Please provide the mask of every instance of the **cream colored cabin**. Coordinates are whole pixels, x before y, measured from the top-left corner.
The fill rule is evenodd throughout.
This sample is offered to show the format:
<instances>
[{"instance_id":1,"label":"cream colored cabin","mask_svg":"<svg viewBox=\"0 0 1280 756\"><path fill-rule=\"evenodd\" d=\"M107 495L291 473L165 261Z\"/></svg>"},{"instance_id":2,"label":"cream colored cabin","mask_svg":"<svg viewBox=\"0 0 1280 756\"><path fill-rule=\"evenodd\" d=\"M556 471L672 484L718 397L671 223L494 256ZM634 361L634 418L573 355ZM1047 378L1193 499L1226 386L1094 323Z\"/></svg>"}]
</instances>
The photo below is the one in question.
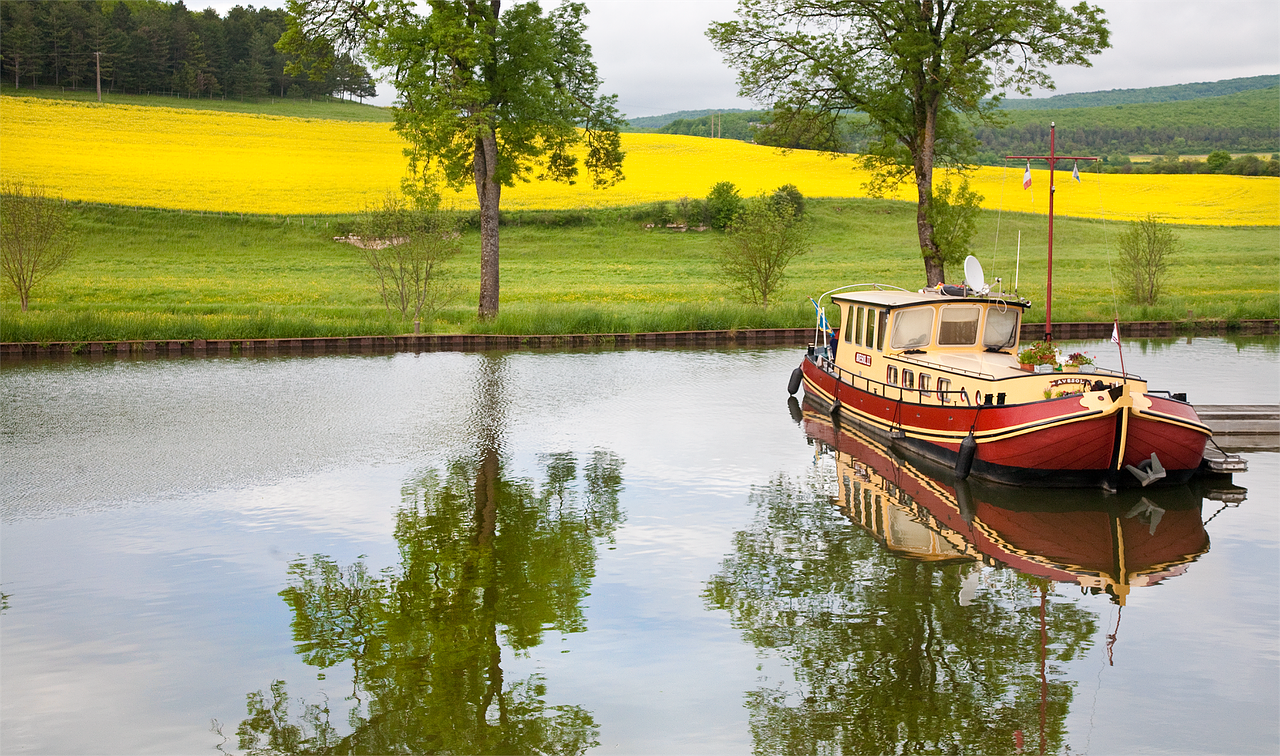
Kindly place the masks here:
<instances>
[{"instance_id":1,"label":"cream colored cabin","mask_svg":"<svg viewBox=\"0 0 1280 756\"><path fill-rule=\"evenodd\" d=\"M1019 299L947 296L932 290L917 292L876 290L832 294L832 300L840 309L835 365L859 388L893 399L926 404L993 405L1024 403L1093 390L1098 380L1108 388L1122 377L1118 373L1099 369L1093 373L1057 372L1037 375L1018 366L1019 332L1023 311L1030 305Z\"/></svg>"}]
</instances>

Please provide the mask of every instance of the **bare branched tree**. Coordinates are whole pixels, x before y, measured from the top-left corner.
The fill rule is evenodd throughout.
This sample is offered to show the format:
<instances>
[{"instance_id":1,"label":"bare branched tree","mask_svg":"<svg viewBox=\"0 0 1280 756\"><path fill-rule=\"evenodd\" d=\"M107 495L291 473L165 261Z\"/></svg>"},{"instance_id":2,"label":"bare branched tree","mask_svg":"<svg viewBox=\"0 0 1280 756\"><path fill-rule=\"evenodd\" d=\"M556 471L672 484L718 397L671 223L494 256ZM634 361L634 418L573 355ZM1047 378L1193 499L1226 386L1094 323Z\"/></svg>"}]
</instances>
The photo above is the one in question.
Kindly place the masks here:
<instances>
[{"instance_id":1,"label":"bare branched tree","mask_svg":"<svg viewBox=\"0 0 1280 756\"><path fill-rule=\"evenodd\" d=\"M1165 274L1170 266L1170 258L1180 249L1180 242L1176 234L1167 226L1159 222L1153 214L1149 214L1146 218L1136 222L1120 235L1117 242L1123 268L1122 275L1127 276L1132 297L1139 304L1155 304L1163 286Z\"/></svg>"},{"instance_id":2,"label":"bare branched tree","mask_svg":"<svg viewBox=\"0 0 1280 756\"><path fill-rule=\"evenodd\" d=\"M64 265L73 256L74 242L68 222L69 213L63 204L48 197L42 187L26 184L20 180L5 180L0 186L0 265L7 280L18 293L22 311L27 311L32 289Z\"/></svg>"},{"instance_id":3,"label":"bare branched tree","mask_svg":"<svg viewBox=\"0 0 1280 756\"><path fill-rule=\"evenodd\" d=\"M380 208L372 208L363 212L357 224L357 244L361 249L388 313L395 309L403 319L424 320L429 323L440 309L457 297L458 292L445 284L440 275L442 265L461 250L461 237L456 221L440 211L408 209L398 198L388 197Z\"/></svg>"}]
</instances>

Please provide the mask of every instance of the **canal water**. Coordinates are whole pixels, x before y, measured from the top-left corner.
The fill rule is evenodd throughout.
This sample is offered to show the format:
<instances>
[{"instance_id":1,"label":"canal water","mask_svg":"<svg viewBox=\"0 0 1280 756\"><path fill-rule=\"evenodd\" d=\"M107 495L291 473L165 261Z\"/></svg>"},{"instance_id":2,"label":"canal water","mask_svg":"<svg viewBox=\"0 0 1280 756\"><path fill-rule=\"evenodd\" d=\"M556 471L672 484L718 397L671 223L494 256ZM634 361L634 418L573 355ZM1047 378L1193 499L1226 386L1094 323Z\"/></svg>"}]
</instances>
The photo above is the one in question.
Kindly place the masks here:
<instances>
[{"instance_id":1,"label":"canal water","mask_svg":"<svg viewBox=\"0 0 1280 756\"><path fill-rule=\"evenodd\" d=\"M1248 473L1198 486L1107 495L966 487L789 401L784 387L801 349L183 359L6 364L0 371L0 724L0 752L9 753L403 752L510 753L1276 753L1280 748L1280 453L1247 451ZM1280 341L1257 338L1127 341L1125 367L1202 405L1280 402ZM1119 362L1109 342L1073 343L1109 366Z\"/></svg>"}]
</instances>

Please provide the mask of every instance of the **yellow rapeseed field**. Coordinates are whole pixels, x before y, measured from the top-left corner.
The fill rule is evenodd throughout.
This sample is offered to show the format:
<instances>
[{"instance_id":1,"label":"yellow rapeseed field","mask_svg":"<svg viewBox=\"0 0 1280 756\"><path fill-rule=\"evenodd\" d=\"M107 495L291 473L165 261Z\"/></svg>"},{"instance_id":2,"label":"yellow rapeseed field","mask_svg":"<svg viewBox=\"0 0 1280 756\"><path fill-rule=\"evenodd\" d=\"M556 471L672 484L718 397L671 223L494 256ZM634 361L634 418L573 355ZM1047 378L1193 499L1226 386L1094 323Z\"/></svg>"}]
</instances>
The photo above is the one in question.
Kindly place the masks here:
<instances>
[{"instance_id":1,"label":"yellow rapeseed field","mask_svg":"<svg viewBox=\"0 0 1280 756\"><path fill-rule=\"evenodd\" d=\"M178 209L289 215L343 213L360 209L397 190L405 169L404 143L387 124L289 118L209 111L8 97L0 98L0 174L35 182L68 199ZM565 208L618 206L704 196L717 181L732 181L745 196L792 183L809 197L865 197L866 173L856 168L852 157L796 151L790 153L737 141L657 134L623 134L626 180L608 190L594 190L586 179L573 186L543 182L524 183L503 191L503 208ZM1096 175L1083 170L1081 183L1073 181L1068 167L1057 174L1056 212L1060 215L1131 220L1152 213L1169 222L1222 225L1280 225L1280 179L1227 176ZM1022 190L1023 163L1006 169L980 167L971 180L987 208L1044 213L1047 209L1048 170L1033 170L1033 189ZM475 208L474 193L462 192L445 198L453 208ZM896 197L914 202L914 187L902 187Z\"/></svg>"}]
</instances>

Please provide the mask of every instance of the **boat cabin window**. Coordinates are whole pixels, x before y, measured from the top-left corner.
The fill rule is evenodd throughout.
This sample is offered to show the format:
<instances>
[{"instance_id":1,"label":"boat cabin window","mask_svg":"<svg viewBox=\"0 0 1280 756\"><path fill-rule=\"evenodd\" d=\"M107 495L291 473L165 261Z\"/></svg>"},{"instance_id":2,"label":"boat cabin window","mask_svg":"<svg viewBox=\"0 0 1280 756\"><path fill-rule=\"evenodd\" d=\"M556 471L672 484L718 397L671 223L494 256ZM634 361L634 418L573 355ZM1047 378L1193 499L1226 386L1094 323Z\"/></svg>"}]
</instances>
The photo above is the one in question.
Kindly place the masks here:
<instances>
[{"instance_id":1,"label":"boat cabin window","mask_svg":"<svg viewBox=\"0 0 1280 756\"><path fill-rule=\"evenodd\" d=\"M855 340L856 344L862 345L863 341L864 321L864 307L860 306L857 309L856 321Z\"/></svg>"},{"instance_id":2,"label":"boat cabin window","mask_svg":"<svg viewBox=\"0 0 1280 756\"><path fill-rule=\"evenodd\" d=\"M867 316L865 339L862 343L869 349L874 346L875 336L875 315L876 311L868 307Z\"/></svg>"},{"instance_id":3,"label":"boat cabin window","mask_svg":"<svg viewBox=\"0 0 1280 756\"><path fill-rule=\"evenodd\" d=\"M914 389L914 374L912 370L908 369L902 369L902 377L901 384L903 388L910 389Z\"/></svg>"},{"instance_id":4,"label":"boat cabin window","mask_svg":"<svg viewBox=\"0 0 1280 756\"><path fill-rule=\"evenodd\" d=\"M944 346L965 346L972 345L977 341L978 321L982 309L977 306L944 306L941 310L940 325L938 335L938 344Z\"/></svg>"},{"instance_id":5,"label":"boat cabin window","mask_svg":"<svg viewBox=\"0 0 1280 756\"><path fill-rule=\"evenodd\" d=\"M1014 308L1008 308L1002 311L992 306L987 312L986 322L983 331L983 347L990 349L1003 349L1010 348L1016 345L1019 333L1019 311Z\"/></svg>"},{"instance_id":6,"label":"boat cabin window","mask_svg":"<svg viewBox=\"0 0 1280 756\"><path fill-rule=\"evenodd\" d=\"M931 376L927 374L920 374L919 379L919 389L922 396L931 396Z\"/></svg>"},{"instance_id":7,"label":"boat cabin window","mask_svg":"<svg viewBox=\"0 0 1280 756\"><path fill-rule=\"evenodd\" d=\"M898 382L898 370L896 366L891 365L887 367L887 372L886 383L896 385Z\"/></svg>"},{"instance_id":8,"label":"boat cabin window","mask_svg":"<svg viewBox=\"0 0 1280 756\"><path fill-rule=\"evenodd\" d=\"M854 308L850 306L845 309L845 316L843 326L843 340L847 343L852 343L853 339L853 333L852 322L854 315Z\"/></svg>"},{"instance_id":9,"label":"boat cabin window","mask_svg":"<svg viewBox=\"0 0 1280 756\"><path fill-rule=\"evenodd\" d=\"M932 307L899 311L895 316L890 345L891 349L920 349L928 346L931 341L935 309Z\"/></svg>"},{"instance_id":10,"label":"boat cabin window","mask_svg":"<svg viewBox=\"0 0 1280 756\"><path fill-rule=\"evenodd\" d=\"M886 332L887 328L889 312L886 310L879 312L879 322L878 327L879 329L875 348L879 351L883 351Z\"/></svg>"},{"instance_id":11,"label":"boat cabin window","mask_svg":"<svg viewBox=\"0 0 1280 756\"><path fill-rule=\"evenodd\" d=\"M940 400L945 403L952 401L949 393L950 387L950 379L939 378L937 382L937 390Z\"/></svg>"}]
</instances>

